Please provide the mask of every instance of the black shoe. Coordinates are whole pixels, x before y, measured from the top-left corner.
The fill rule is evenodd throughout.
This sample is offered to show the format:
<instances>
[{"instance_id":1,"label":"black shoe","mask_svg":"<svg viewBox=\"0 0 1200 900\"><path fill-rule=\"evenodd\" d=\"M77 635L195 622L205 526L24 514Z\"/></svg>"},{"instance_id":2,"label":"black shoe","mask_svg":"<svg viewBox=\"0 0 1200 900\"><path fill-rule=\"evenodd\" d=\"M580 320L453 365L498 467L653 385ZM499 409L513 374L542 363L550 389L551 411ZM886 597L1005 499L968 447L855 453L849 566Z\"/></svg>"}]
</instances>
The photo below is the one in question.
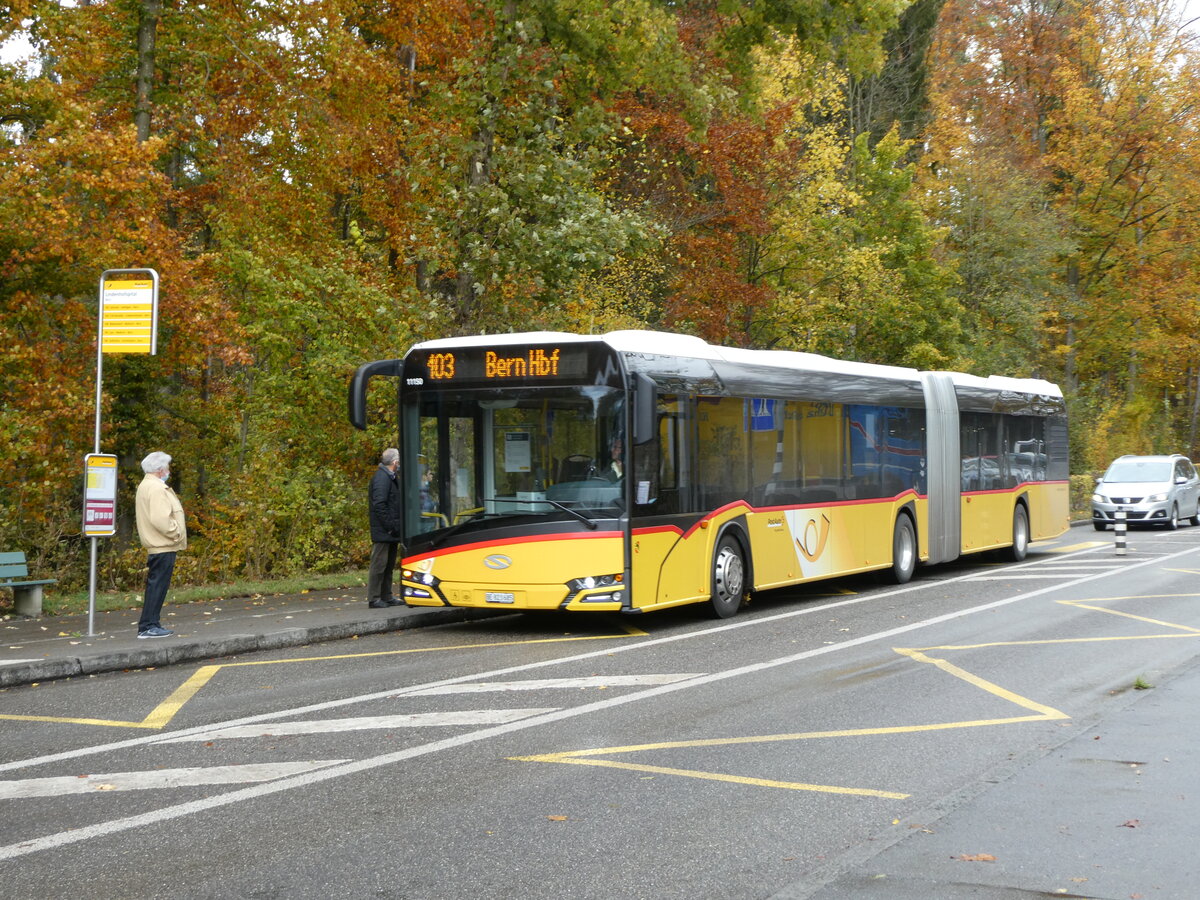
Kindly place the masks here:
<instances>
[{"instance_id":1,"label":"black shoe","mask_svg":"<svg viewBox=\"0 0 1200 900\"><path fill-rule=\"evenodd\" d=\"M369 608L375 609L382 608L386 608L392 605L388 600L373 600L368 603Z\"/></svg>"},{"instance_id":2,"label":"black shoe","mask_svg":"<svg viewBox=\"0 0 1200 900\"><path fill-rule=\"evenodd\" d=\"M406 605L405 601L401 598L393 596L387 601L387 605L392 606L404 606Z\"/></svg>"}]
</instances>

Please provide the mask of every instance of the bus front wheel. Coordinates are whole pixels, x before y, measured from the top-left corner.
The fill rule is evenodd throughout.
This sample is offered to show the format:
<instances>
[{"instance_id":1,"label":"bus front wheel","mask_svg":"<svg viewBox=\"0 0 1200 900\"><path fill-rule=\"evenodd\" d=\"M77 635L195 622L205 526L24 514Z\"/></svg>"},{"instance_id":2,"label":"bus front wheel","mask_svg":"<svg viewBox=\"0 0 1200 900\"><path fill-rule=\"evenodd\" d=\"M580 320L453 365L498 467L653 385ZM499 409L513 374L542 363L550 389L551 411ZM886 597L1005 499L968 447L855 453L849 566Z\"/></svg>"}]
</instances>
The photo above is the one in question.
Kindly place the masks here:
<instances>
[{"instance_id":1,"label":"bus front wheel","mask_svg":"<svg viewBox=\"0 0 1200 900\"><path fill-rule=\"evenodd\" d=\"M891 570L887 570L887 580L896 584L904 584L911 580L915 569L917 558L917 545L915 531L912 521L907 515L901 514L896 519L893 538L893 559Z\"/></svg>"},{"instance_id":2,"label":"bus front wheel","mask_svg":"<svg viewBox=\"0 0 1200 900\"><path fill-rule=\"evenodd\" d=\"M718 618L728 618L734 615L741 606L745 590L745 565L740 546L734 538L726 536L720 539L714 554L711 582L710 602L713 615Z\"/></svg>"}]
</instances>

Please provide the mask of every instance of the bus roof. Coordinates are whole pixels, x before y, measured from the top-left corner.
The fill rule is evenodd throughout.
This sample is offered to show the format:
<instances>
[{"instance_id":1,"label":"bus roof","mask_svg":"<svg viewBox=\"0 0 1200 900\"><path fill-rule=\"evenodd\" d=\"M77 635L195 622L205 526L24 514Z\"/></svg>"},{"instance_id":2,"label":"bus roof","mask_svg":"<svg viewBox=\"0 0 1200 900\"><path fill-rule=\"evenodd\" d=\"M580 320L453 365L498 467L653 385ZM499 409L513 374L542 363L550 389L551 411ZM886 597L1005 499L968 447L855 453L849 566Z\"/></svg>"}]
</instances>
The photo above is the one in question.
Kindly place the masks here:
<instances>
[{"instance_id":1,"label":"bus roof","mask_svg":"<svg viewBox=\"0 0 1200 900\"><path fill-rule=\"evenodd\" d=\"M711 360L769 368L776 367L790 371L803 370L909 382L920 382L920 371L912 368L848 361L805 352L785 350L754 350L715 346L695 336L645 330L617 330L598 335L579 335L574 333L545 331L464 336L431 340L416 344L413 349L439 349L483 345L501 346L577 342L602 342L621 352ZM971 392L1010 392L1062 398L1059 386L1045 380L992 375L983 377L950 371L951 379L956 387Z\"/></svg>"}]
</instances>

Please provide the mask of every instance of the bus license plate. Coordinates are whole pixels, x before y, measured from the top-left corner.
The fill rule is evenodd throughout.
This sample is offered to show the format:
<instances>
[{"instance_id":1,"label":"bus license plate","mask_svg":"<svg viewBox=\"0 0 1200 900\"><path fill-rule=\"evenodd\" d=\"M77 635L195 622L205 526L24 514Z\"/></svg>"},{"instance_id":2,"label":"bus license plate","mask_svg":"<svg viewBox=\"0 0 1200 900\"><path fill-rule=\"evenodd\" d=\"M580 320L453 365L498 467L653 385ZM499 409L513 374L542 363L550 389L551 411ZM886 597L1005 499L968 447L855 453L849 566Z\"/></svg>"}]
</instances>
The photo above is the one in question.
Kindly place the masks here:
<instances>
[{"instance_id":1,"label":"bus license plate","mask_svg":"<svg viewBox=\"0 0 1200 900\"><path fill-rule=\"evenodd\" d=\"M510 592L497 592L489 591L485 593L485 599L487 603L493 603L510 604L514 603L515 599L514 593Z\"/></svg>"}]
</instances>

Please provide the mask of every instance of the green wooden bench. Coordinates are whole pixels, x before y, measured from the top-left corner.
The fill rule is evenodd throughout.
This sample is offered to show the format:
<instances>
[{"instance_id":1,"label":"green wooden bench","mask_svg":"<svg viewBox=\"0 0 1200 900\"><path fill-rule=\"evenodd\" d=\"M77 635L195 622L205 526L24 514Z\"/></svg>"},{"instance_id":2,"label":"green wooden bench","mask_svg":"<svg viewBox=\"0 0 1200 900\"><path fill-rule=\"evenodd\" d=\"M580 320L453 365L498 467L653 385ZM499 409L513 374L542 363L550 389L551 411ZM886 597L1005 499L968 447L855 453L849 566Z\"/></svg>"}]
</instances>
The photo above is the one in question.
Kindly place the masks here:
<instances>
[{"instance_id":1,"label":"green wooden bench","mask_svg":"<svg viewBox=\"0 0 1200 900\"><path fill-rule=\"evenodd\" d=\"M56 579L28 580L29 572L26 559L26 554L22 551L15 552L0 552L0 588L6 587L12 589L14 598L14 609L17 614L29 616L40 616L42 611L42 589L44 585L56 583Z\"/></svg>"}]
</instances>

